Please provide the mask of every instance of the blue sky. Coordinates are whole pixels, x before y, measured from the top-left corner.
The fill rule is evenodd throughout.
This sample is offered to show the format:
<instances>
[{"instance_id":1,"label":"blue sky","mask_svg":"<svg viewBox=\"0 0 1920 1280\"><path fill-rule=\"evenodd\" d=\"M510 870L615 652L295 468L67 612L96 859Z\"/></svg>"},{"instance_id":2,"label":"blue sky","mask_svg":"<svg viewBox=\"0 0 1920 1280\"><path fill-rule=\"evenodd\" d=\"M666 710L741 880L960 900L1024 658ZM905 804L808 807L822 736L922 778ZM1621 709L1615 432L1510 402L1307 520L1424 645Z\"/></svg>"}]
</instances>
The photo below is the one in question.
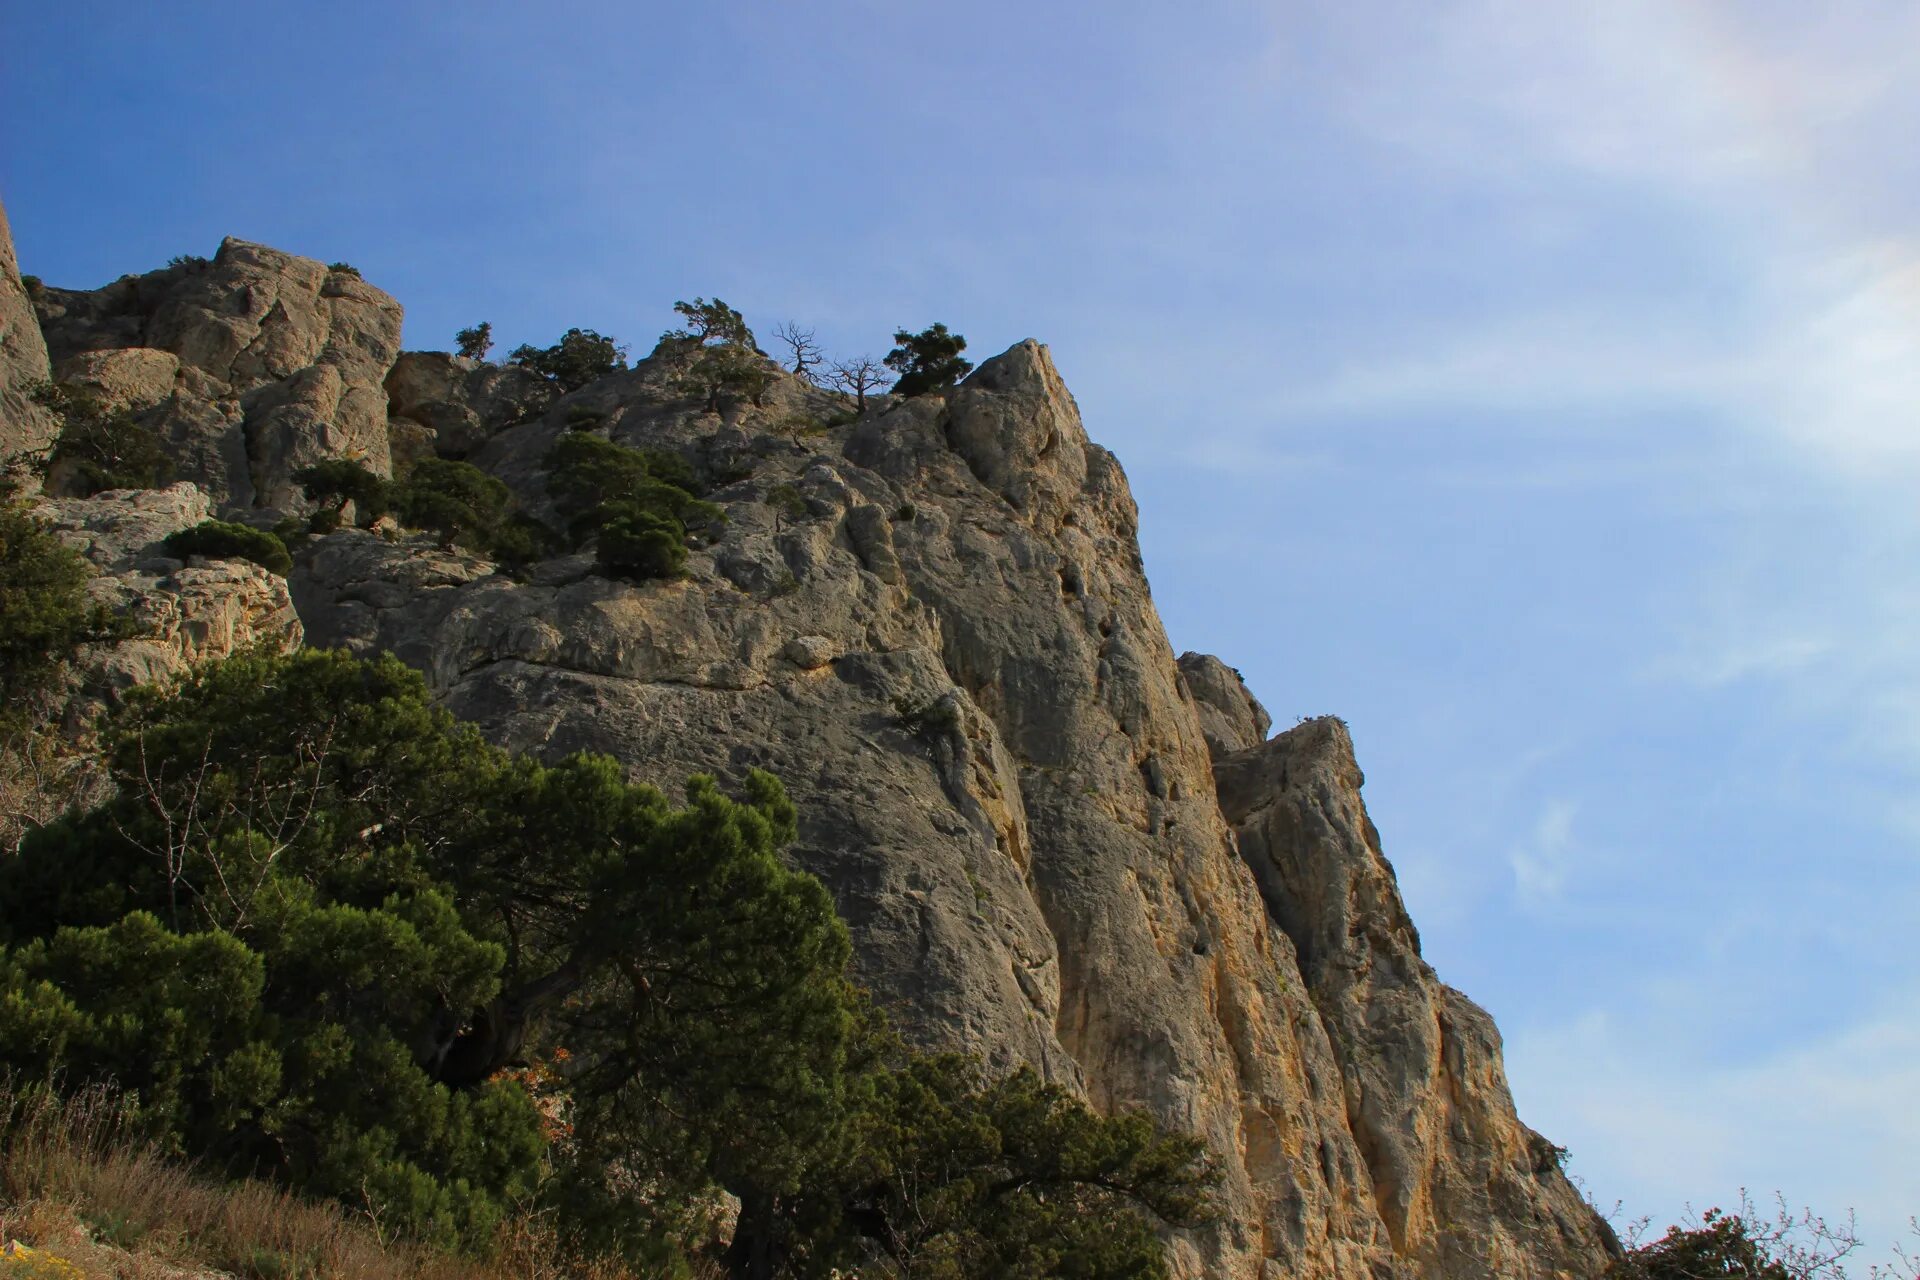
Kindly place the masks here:
<instances>
[{"instance_id":1,"label":"blue sky","mask_svg":"<svg viewBox=\"0 0 1920 1280\"><path fill-rule=\"evenodd\" d=\"M408 306L408 345L438 346L481 317L510 345L586 324L647 347L680 297L721 294L761 327L798 318L840 353L881 353L893 328L944 319L988 354L1030 335L1049 342L1095 437L1120 454L1139 497L1148 570L1175 646L1216 652L1240 668L1280 722L1333 711L1353 725L1373 811L1435 965L1498 1016L1523 1117L1564 1145L1598 1202L1664 1220L1751 1188L1859 1217L1882 1257L1920 1197L1920 375L1920 12L1911 5L1494 0L1407 3L809 4L289 5L0 2L0 179L25 271L84 287L240 236L358 267Z\"/></svg>"}]
</instances>

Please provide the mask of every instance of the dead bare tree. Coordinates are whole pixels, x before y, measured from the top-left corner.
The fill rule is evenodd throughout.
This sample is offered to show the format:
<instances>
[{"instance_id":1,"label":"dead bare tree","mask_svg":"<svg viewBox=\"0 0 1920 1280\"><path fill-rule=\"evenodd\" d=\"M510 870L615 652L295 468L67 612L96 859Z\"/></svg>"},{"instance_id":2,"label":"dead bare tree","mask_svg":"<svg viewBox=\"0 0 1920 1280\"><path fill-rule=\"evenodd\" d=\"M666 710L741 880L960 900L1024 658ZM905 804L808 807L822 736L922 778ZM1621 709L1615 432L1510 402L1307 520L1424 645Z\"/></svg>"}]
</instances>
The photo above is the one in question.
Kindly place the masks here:
<instances>
[{"instance_id":1,"label":"dead bare tree","mask_svg":"<svg viewBox=\"0 0 1920 1280\"><path fill-rule=\"evenodd\" d=\"M774 331L774 336L789 347L792 359L791 372L811 382L819 381L812 371L824 363L824 353L816 341L814 330L802 328L794 321L784 321Z\"/></svg>"},{"instance_id":2,"label":"dead bare tree","mask_svg":"<svg viewBox=\"0 0 1920 1280\"><path fill-rule=\"evenodd\" d=\"M830 367L829 380L833 388L856 395L856 413L864 415L868 396L885 390L893 381L893 373L880 362L865 356L848 361L836 362Z\"/></svg>"}]
</instances>

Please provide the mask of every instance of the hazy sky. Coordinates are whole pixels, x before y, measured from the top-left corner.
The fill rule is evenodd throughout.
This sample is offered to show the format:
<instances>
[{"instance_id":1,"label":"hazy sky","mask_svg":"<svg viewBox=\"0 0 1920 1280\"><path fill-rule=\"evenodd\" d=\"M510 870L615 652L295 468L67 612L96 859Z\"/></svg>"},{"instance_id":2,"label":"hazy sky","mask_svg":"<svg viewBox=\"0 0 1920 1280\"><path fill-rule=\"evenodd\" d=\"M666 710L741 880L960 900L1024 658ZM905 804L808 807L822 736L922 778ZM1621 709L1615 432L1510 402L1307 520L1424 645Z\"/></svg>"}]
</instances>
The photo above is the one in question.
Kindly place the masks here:
<instances>
[{"instance_id":1,"label":"hazy sky","mask_svg":"<svg viewBox=\"0 0 1920 1280\"><path fill-rule=\"evenodd\" d=\"M1049 343L1095 438L1119 453L1139 498L1148 569L1173 642L1236 664L1281 724L1331 711L1351 722L1374 816L1438 971L1497 1015L1523 1118L1566 1147L1597 1202L1665 1220L1749 1188L1859 1217L1880 1258L1920 1203L1920 147L1920 6L1892 4L1549 2L858 3L236 4L0 0L0 181L25 271L81 288L240 236L359 268L408 306L407 344L435 348L483 317L507 347L585 324L648 347L681 297L720 294L762 329L797 318L840 353L882 353L895 326L947 321L984 356L1031 335Z\"/></svg>"}]
</instances>

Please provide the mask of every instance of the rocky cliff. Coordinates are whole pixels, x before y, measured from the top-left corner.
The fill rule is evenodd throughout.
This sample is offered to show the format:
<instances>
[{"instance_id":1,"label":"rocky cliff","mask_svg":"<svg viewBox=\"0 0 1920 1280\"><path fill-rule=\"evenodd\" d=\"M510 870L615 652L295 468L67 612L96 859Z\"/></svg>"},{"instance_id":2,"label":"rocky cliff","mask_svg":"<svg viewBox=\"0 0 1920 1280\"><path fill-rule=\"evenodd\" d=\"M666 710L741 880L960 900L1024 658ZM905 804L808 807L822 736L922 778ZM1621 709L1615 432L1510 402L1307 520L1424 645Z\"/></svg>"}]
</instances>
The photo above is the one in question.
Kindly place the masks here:
<instances>
[{"instance_id":1,"label":"rocky cliff","mask_svg":"<svg viewBox=\"0 0 1920 1280\"><path fill-rule=\"evenodd\" d=\"M1427 967L1360 797L1361 776L1343 726L1315 720L1266 741L1267 714L1217 659L1172 655L1141 569L1134 502L1115 458L1092 442L1044 346L1022 342L946 393L893 402L851 425L794 436L796 414L825 420L845 407L837 397L780 373L762 402L704 415L655 358L563 396L532 374L398 349L399 308L382 293L317 263L230 239L216 257L87 291L42 290L38 317L57 370L106 388L123 369L215 508L298 509L288 476L311 457L464 456L501 477L536 514L547 508L541 459L564 430L592 415L612 440L674 450L717 481L725 531L694 552L685 580L634 585L597 575L589 556L556 557L515 575L426 538L341 530L308 544L287 584L306 642L396 653L424 671L449 706L506 744L554 754L587 747L617 755L634 777L672 788L687 774L766 768L784 778L804 817L793 857L829 885L856 938L858 975L917 1040L1035 1066L1108 1108L1138 1105L1209 1140L1226 1173L1222 1223L1176 1242L1177 1269L1190 1277L1588 1277L1602 1270L1612 1238L1560 1172L1553 1147L1514 1116L1492 1021ZM184 572L131 549L109 567L136 595ZM283 635L297 622L236 598L226 615Z\"/></svg>"}]
</instances>

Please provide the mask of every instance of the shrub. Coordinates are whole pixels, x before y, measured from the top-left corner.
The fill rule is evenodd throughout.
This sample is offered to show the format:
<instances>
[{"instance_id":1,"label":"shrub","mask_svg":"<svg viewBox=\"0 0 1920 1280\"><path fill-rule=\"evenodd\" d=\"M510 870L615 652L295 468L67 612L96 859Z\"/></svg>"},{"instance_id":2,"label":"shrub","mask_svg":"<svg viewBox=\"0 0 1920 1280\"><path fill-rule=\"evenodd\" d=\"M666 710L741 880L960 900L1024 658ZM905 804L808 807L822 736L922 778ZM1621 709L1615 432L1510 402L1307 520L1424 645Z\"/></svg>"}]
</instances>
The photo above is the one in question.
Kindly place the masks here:
<instances>
[{"instance_id":1,"label":"shrub","mask_svg":"<svg viewBox=\"0 0 1920 1280\"><path fill-rule=\"evenodd\" d=\"M757 405L761 404L771 378L766 359L744 347L729 344L702 348L699 355L675 377L674 386L683 393L702 398L704 413L718 413L722 409L722 396L748 400Z\"/></svg>"},{"instance_id":2,"label":"shrub","mask_svg":"<svg viewBox=\"0 0 1920 1280\"><path fill-rule=\"evenodd\" d=\"M158 435L136 422L130 409L110 407L91 391L73 384L47 382L31 388L30 395L38 403L52 411L61 424L49 461L51 466L70 473L81 497L113 489L158 488L170 481L175 468Z\"/></svg>"},{"instance_id":3,"label":"shrub","mask_svg":"<svg viewBox=\"0 0 1920 1280\"><path fill-rule=\"evenodd\" d=\"M85 587L93 572L85 560L56 537L23 506L0 503L0 729L14 728L28 715L31 704L57 683L62 669L83 644L106 637L114 631L110 617L89 598Z\"/></svg>"},{"instance_id":4,"label":"shrub","mask_svg":"<svg viewBox=\"0 0 1920 1280\"><path fill-rule=\"evenodd\" d=\"M179 268L200 269L210 265L209 259L196 255L176 255L169 260L168 268Z\"/></svg>"},{"instance_id":5,"label":"shrub","mask_svg":"<svg viewBox=\"0 0 1920 1280\"><path fill-rule=\"evenodd\" d=\"M573 391L599 378L626 368L626 349L610 338L588 329L572 328L553 346L543 349L524 344L513 351L509 357L510 363L531 369L551 379L564 391Z\"/></svg>"},{"instance_id":6,"label":"shrub","mask_svg":"<svg viewBox=\"0 0 1920 1280\"><path fill-rule=\"evenodd\" d=\"M504 483L469 463L443 459L427 459L418 463L394 492L394 508L404 524L436 533L448 549L458 544L484 552L492 535L507 517L512 496Z\"/></svg>"},{"instance_id":7,"label":"shrub","mask_svg":"<svg viewBox=\"0 0 1920 1280\"><path fill-rule=\"evenodd\" d=\"M490 322L483 321L472 327L457 331L455 338L458 356L474 360L484 360L493 345Z\"/></svg>"},{"instance_id":8,"label":"shrub","mask_svg":"<svg viewBox=\"0 0 1920 1280\"><path fill-rule=\"evenodd\" d=\"M45 286L41 278L35 275L28 274L21 277L22 286L28 296L37 298L44 290Z\"/></svg>"},{"instance_id":9,"label":"shrub","mask_svg":"<svg viewBox=\"0 0 1920 1280\"><path fill-rule=\"evenodd\" d=\"M680 522L632 501L615 501L596 508L596 556L601 568L610 576L640 580L677 578L683 575L687 560L685 533Z\"/></svg>"},{"instance_id":10,"label":"shrub","mask_svg":"<svg viewBox=\"0 0 1920 1280\"><path fill-rule=\"evenodd\" d=\"M163 544L169 554L181 559L196 556L212 559L243 559L259 565L273 573L283 576L291 571L292 561L284 542L274 533L240 524L208 519L197 525L168 535Z\"/></svg>"},{"instance_id":11,"label":"shrub","mask_svg":"<svg viewBox=\"0 0 1920 1280\"><path fill-rule=\"evenodd\" d=\"M737 346L751 351L757 348L756 340L740 312L730 307L717 297L711 301L698 297L691 303L677 300L673 309L684 318L685 327L663 333L662 341L703 345L716 344Z\"/></svg>"},{"instance_id":12,"label":"shrub","mask_svg":"<svg viewBox=\"0 0 1920 1280\"><path fill-rule=\"evenodd\" d=\"M573 405L568 408L564 416L564 424L569 431L592 431L604 425L607 415L603 411L584 405Z\"/></svg>"},{"instance_id":13,"label":"shrub","mask_svg":"<svg viewBox=\"0 0 1920 1280\"><path fill-rule=\"evenodd\" d=\"M964 337L950 332L944 323L936 323L916 334L901 329L894 334L896 346L884 359L885 365L898 373L898 379L893 388L895 393L904 396L914 396L950 387L973 368L972 363L960 355L967 345Z\"/></svg>"},{"instance_id":14,"label":"shrub","mask_svg":"<svg viewBox=\"0 0 1920 1280\"><path fill-rule=\"evenodd\" d=\"M791 520L799 520L805 518L809 510L805 499L801 492L791 483L782 482L771 486L766 493L765 502L777 512Z\"/></svg>"},{"instance_id":15,"label":"shrub","mask_svg":"<svg viewBox=\"0 0 1920 1280\"><path fill-rule=\"evenodd\" d=\"M328 273L342 275L357 280L362 278L361 272L353 265L343 262L334 262L327 265Z\"/></svg>"},{"instance_id":16,"label":"shrub","mask_svg":"<svg viewBox=\"0 0 1920 1280\"><path fill-rule=\"evenodd\" d=\"M293 476L308 501L333 503L334 527L338 527L346 506L353 503L358 522L365 524L385 513L393 502L393 487L389 481L373 473L357 462L347 459L328 459L300 469Z\"/></svg>"}]
</instances>

